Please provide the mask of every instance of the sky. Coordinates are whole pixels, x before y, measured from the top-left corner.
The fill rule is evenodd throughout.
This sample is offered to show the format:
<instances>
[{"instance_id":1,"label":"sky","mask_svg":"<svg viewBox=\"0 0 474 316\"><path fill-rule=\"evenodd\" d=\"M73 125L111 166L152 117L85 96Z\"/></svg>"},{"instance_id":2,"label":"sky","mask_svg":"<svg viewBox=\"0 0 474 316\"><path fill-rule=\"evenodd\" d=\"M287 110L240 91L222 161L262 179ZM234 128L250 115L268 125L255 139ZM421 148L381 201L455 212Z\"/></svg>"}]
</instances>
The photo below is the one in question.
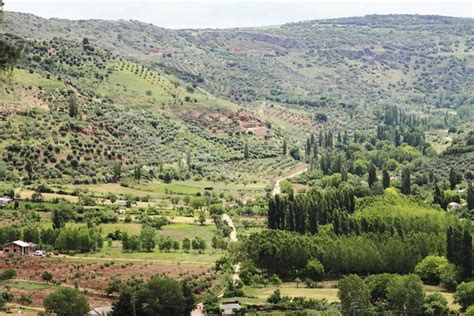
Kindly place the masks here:
<instances>
[{"instance_id":1,"label":"sky","mask_svg":"<svg viewBox=\"0 0 474 316\"><path fill-rule=\"evenodd\" d=\"M90 19L127 20L131 19L151 23L163 27L176 29L181 28L223 28L272 25L305 20L357 16L362 16L368 14L430 14L474 18L474 0L387 0L311 0L179 0L67 0L3 0L5 10L31 13L45 18Z\"/></svg>"}]
</instances>

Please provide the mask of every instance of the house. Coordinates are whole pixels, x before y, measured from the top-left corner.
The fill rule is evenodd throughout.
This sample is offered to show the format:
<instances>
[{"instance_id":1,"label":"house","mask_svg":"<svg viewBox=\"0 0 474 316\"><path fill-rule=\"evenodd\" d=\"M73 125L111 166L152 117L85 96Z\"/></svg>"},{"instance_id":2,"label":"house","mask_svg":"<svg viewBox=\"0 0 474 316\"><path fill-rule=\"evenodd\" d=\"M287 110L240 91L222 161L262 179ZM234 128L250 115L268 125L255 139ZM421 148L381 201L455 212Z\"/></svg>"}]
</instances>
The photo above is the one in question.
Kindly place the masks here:
<instances>
[{"instance_id":1,"label":"house","mask_svg":"<svg viewBox=\"0 0 474 316\"><path fill-rule=\"evenodd\" d=\"M237 313L235 312L240 310L240 306L239 302L226 302L222 304L221 304L219 308L221 315L234 315Z\"/></svg>"},{"instance_id":2,"label":"house","mask_svg":"<svg viewBox=\"0 0 474 316\"><path fill-rule=\"evenodd\" d=\"M454 211L459 211L462 207L462 205L456 202L452 202L448 204L448 209Z\"/></svg>"},{"instance_id":3,"label":"house","mask_svg":"<svg viewBox=\"0 0 474 316\"><path fill-rule=\"evenodd\" d=\"M127 206L127 201L125 200L117 200L116 203L117 205L122 206Z\"/></svg>"},{"instance_id":4,"label":"house","mask_svg":"<svg viewBox=\"0 0 474 316\"><path fill-rule=\"evenodd\" d=\"M88 315L93 316L107 316L112 315L113 309L113 307L112 306L108 306L106 307L98 307L94 308L89 311Z\"/></svg>"},{"instance_id":5,"label":"house","mask_svg":"<svg viewBox=\"0 0 474 316\"><path fill-rule=\"evenodd\" d=\"M35 247L36 245L32 243L26 242L19 240L15 240L17 241L10 242L3 245L3 252L6 256L10 254L22 256L31 254L35 251Z\"/></svg>"},{"instance_id":6,"label":"house","mask_svg":"<svg viewBox=\"0 0 474 316\"><path fill-rule=\"evenodd\" d=\"M122 215L126 213L126 211L122 209L120 209L115 212L119 215Z\"/></svg>"},{"instance_id":7,"label":"house","mask_svg":"<svg viewBox=\"0 0 474 316\"><path fill-rule=\"evenodd\" d=\"M0 197L0 206L5 206L9 204L12 200L11 198L7 197Z\"/></svg>"}]
</instances>

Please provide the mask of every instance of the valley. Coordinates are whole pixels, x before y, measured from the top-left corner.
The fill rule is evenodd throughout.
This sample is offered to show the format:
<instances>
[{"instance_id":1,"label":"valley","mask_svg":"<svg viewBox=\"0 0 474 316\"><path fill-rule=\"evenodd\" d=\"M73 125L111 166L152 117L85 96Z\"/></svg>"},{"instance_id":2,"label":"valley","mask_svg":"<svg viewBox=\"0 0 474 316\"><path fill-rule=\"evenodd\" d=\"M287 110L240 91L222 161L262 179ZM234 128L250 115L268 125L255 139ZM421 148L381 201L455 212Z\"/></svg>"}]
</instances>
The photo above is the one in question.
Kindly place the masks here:
<instances>
[{"instance_id":1,"label":"valley","mask_svg":"<svg viewBox=\"0 0 474 316\"><path fill-rule=\"evenodd\" d=\"M7 313L78 316L103 307L112 315L219 315L226 306L238 305L240 315L366 315L370 314L439 315L474 313L472 239L474 212L474 24L473 19L423 15L369 15L362 17L306 21L265 27L217 29L167 29L134 20L87 20L47 19L27 13L2 11L0 62L0 220L0 308Z\"/></svg>"}]
</instances>

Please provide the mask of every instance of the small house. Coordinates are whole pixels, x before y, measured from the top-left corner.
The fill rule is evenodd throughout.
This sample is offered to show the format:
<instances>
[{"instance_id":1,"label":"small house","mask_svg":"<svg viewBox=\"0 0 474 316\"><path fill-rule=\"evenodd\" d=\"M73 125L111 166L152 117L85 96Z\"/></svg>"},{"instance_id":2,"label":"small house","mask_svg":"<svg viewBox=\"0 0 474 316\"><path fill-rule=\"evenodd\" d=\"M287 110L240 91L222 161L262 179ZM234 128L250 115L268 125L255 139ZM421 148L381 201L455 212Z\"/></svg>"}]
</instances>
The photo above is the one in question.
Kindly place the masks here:
<instances>
[{"instance_id":1,"label":"small house","mask_svg":"<svg viewBox=\"0 0 474 316\"><path fill-rule=\"evenodd\" d=\"M12 200L11 198L7 197L0 197L0 206L7 206Z\"/></svg>"},{"instance_id":2,"label":"small house","mask_svg":"<svg viewBox=\"0 0 474 316\"><path fill-rule=\"evenodd\" d=\"M120 209L115 212L119 215L123 215L127 212L125 210L121 209Z\"/></svg>"},{"instance_id":3,"label":"small house","mask_svg":"<svg viewBox=\"0 0 474 316\"><path fill-rule=\"evenodd\" d=\"M106 307L98 307L94 308L89 311L88 315L93 316L108 316L112 315L113 309L113 307L112 306L108 306Z\"/></svg>"},{"instance_id":4,"label":"small house","mask_svg":"<svg viewBox=\"0 0 474 316\"><path fill-rule=\"evenodd\" d=\"M3 253L6 255L12 254L14 255L23 256L31 254L35 251L35 244L18 240L16 241L10 242L3 245Z\"/></svg>"},{"instance_id":5,"label":"small house","mask_svg":"<svg viewBox=\"0 0 474 316\"><path fill-rule=\"evenodd\" d=\"M221 315L234 315L237 313L235 312L240 310L240 306L239 302L226 302L222 304L221 304L219 308Z\"/></svg>"},{"instance_id":6,"label":"small house","mask_svg":"<svg viewBox=\"0 0 474 316\"><path fill-rule=\"evenodd\" d=\"M125 200L117 200L116 203L117 205L122 206L127 206L127 201Z\"/></svg>"},{"instance_id":7,"label":"small house","mask_svg":"<svg viewBox=\"0 0 474 316\"><path fill-rule=\"evenodd\" d=\"M462 207L462 205L456 202L452 202L448 204L448 209L454 211L459 211Z\"/></svg>"}]
</instances>

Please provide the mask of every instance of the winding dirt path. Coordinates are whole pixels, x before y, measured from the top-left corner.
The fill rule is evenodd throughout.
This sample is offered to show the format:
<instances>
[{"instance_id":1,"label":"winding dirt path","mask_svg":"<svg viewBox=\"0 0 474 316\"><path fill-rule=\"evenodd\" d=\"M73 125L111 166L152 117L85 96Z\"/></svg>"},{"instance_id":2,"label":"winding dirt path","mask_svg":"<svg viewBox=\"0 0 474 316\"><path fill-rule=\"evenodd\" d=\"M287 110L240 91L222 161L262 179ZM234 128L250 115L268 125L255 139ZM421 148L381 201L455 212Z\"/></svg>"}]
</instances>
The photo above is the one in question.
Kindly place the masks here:
<instances>
[{"instance_id":1,"label":"winding dirt path","mask_svg":"<svg viewBox=\"0 0 474 316\"><path fill-rule=\"evenodd\" d=\"M295 177L307 171L308 169L308 167L303 168L305 169L298 170L291 173L276 180L275 185L272 191L272 195L276 195L281 193L280 185L281 181Z\"/></svg>"}]
</instances>

